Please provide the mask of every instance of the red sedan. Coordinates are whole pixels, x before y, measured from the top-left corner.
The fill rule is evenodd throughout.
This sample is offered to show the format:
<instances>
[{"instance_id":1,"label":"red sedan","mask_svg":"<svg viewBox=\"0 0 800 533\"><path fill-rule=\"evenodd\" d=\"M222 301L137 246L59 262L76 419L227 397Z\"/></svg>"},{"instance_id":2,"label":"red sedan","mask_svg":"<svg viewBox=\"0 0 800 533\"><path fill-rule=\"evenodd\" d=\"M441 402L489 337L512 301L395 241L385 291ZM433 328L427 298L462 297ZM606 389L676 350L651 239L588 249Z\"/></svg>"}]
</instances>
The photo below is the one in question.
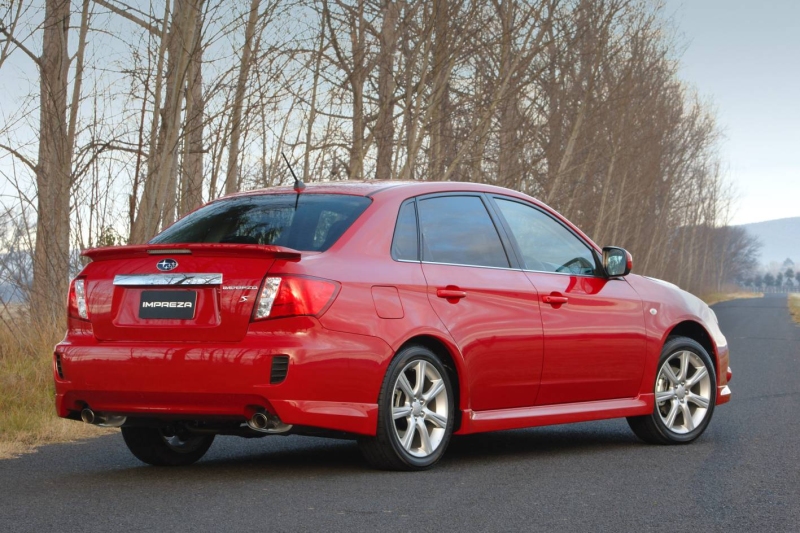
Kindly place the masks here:
<instances>
[{"instance_id":1,"label":"red sedan","mask_svg":"<svg viewBox=\"0 0 800 533\"><path fill-rule=\"evenodd\" d=\"M601 248L554 210L523 194L494 186L439 182L312 183L306 189L277 188L233 195L210 203L175 223L145 245L93 249L83 253L92 260L70 285L68 332L53 354L59 416L120 429L133 455L152 465L186 465L201 459L217 435L260 436L289 433L356 438L367 461L380 468L414 470L429 467L441 458L452 435L622 417L643 441L666 444L691 442L705 431L715 407L730 400L728 348L713 311L697 298L668 283L630 273L632 257L622 248Z\"/></svg>"}]
</instances>

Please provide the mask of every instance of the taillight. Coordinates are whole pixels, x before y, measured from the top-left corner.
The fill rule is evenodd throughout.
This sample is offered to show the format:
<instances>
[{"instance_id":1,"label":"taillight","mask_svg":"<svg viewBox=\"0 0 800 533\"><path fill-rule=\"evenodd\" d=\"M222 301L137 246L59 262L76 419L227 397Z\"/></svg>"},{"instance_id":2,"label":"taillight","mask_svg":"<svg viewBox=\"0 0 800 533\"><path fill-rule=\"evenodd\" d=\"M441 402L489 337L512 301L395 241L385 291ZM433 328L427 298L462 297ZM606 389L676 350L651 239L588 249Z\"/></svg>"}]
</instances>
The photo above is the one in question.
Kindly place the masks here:
<instances>
[{"instance_id":1,"label":"taillight","mask_svg":"<svg viewBox=\"0 0 800 533\"><path fill-rule=\"evenodd\" d=\"M315 278L286 276L279 277L267 276L263 282L259 298L254 311L253 320L259 320L273 318L295 316L315 316L321 314L335 298L339 287L337 282Z\"/></svg>"},{"instance_id":2,"label":"taillight","mask_svg":"<svg viewBox=\"0 0 800 533\"><path fill-rule=\"evenodd\" d=\"M70 287L68 301L68 313L70 317L84 320L88 320L88 307L86 302L85 281L83 278L77 278L72 281Z\"/></svg>"}]
</instances>

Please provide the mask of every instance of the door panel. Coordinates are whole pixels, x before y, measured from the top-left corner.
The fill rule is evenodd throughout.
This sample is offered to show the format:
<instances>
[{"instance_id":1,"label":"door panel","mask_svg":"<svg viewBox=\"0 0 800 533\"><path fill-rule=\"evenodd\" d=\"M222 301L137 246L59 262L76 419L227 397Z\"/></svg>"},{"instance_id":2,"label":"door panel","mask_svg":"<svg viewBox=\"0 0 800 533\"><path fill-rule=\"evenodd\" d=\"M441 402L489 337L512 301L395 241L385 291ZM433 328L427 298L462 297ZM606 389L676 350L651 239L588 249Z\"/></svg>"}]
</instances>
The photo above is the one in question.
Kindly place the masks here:
<instances>
[{"instance_id":1,"label":"door panel","mask_svg":"<svg viewBox=\"0 0 800 533\"><path fill-rule=\"evenodd\" d=\"M579 237L553 214L520 201L495 195L494 201L526 274L541 296L540 309L544 333L544 362L537 405L546 405L633 397L638 394L644 366L646 339L642 302L637 294L624 279L607 279L600 271L596 256L591 247Z\"/></svg>"},{"instance_id":2,"label":"door panel","mask_svg":"<svg viewBox=\"0 0 800 533\"><path fill-rule=\"evenodd\" d=\"M537 405L545 405L633 397L638 394L644 368L646 335L641 299L625 280L531 272L525 272L544 300L550 298L550 303L542 302L540 307L544 331L544 362Z\"/></svg>"},{"instance_id":3,"label":"door panel","mask_svg":"<svg viewBox=\"0 0 800 533\"><path fill-rule=\"evenodd\" d=\"M542 367L543 353L542 327L539 315L538 295L521 271L422 263L423 271L427 280L429 299L433 308L461 349L465 363L472 409L476 411L529 406L534 405Z\"/></svg>"},{"instance_id":4,"label":"door panel","mask_svg":"<svg viewBox=\"0 0 800 533\"><path fill-rule=\"evenodd\" d=\"M449 194L418 198L418 210L422 248L422 267L428 286L428 296L433 308L460 348L465 362L471 408L476 411L528 406L534 405L541 371L543 351L542 328L539 313L538 295L522 271L510 269L511 263L507 251L508 243L503 242L480 194Z\"/></svg>"}]
</instances>

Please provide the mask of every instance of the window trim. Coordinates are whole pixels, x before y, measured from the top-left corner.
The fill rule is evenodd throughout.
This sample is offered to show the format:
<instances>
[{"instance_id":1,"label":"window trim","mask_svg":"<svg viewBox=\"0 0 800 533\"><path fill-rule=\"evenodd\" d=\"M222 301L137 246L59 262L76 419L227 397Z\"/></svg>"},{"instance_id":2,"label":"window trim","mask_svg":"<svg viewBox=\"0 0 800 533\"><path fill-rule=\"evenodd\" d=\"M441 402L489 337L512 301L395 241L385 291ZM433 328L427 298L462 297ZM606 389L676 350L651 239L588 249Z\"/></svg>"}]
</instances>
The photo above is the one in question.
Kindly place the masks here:
<instances>
[{"instance_id":1,"label":"window trim","mask_svg":"<svg viewBox=\"0 0 800 533\"><path fill-rule=\"evenodd\" d=\"M558 218L546 210L536 205L518 198L492 193L489 196L498 218L508 236L510 242L515 254L519 259L519 266L522 271L536 273L553 274L565 276L572 276L588 278L595 278L606 279L604 272L595 247L591 245L571 228ZM589 250L594 260L595 266L595 274L590 275L561 272L555 272L524 268L524 258L520 247L500 207L495 200L502 200L514 202L531 208L545 215L565 229Z\"/></svg>"},{"instance_id":2,"label":"window trim","mask_svg":"<svg viewBox=\"0 0 800 533\"><path fill-rule=\"evenodd\" d=\"M496 215L494 206L486 194L482 192L460 191L446 191L420 195L404 201L402 205L407 201L414 201L417 218L418 248L418 261L405 261L394 259L394 261L467 267L474 268L483 268L503 270L522 270L515 251L500 218ZM449 196L470 197L476 197L480 199L484 206L501 243L508 265L503 267L498 266L478 265L454 263L446 263L431 261L425 261L423 255L423 239L420 220L419 201Z\"/></svg>"}]
</instances>

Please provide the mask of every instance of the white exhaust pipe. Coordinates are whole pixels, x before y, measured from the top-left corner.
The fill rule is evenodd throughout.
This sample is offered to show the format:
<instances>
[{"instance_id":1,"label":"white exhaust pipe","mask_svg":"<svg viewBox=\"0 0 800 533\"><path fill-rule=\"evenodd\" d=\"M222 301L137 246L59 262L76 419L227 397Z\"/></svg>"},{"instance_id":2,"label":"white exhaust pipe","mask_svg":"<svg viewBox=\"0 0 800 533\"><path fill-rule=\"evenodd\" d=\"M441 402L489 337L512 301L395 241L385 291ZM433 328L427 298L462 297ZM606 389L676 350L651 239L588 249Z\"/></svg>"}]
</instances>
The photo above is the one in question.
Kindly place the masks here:
<instances>
[{"instance_id":1,"label":"white exhaust pipe","mask_svg":"<svg viewBox=\"0 0 800 533\"><path fill-rule=\"evenodd\" d=\"M96 418L95 412L86 406L81 412L81 420L88 424L95 424Z\"/></svg>"},{"instance_id":2,"label":"white exhaust pipe","mask_svg":"<svg viewBox=\"0 0 800 533\"><path fill-rule=\"evenodd\" d=\"M269 420L267 416L262 412L256 412L251 418L248 422L248 426L252 429L259 431L263 431L269 428Z\"/></svg>"},{"instance_id":3,"label":"white exhaust pipe","mask_svg":"<svg viewBox=\"0 0 800 533\"><path fill-rule=\"evenodd\" d=\"M251 429L262 433L277 434L288 432L292 427L292 425L286 424L283 423L278 416L267 412L260 411L253 414L247 422L247 426Z\"/></svg>"},{"instance_id":4,"label":"white exhaust pipe","mask_svg":"<svg viewBox=\"0 0 800 533\"><path fill-rule=\"evenodd\" d=\"M85 407L81 412L81 420L88 424L97 425L101 427L109 427L118 428L125 424L127 419L125 416L113 415L108 415L94 412L91 408Z\"/></svg>"}]
</instances>

